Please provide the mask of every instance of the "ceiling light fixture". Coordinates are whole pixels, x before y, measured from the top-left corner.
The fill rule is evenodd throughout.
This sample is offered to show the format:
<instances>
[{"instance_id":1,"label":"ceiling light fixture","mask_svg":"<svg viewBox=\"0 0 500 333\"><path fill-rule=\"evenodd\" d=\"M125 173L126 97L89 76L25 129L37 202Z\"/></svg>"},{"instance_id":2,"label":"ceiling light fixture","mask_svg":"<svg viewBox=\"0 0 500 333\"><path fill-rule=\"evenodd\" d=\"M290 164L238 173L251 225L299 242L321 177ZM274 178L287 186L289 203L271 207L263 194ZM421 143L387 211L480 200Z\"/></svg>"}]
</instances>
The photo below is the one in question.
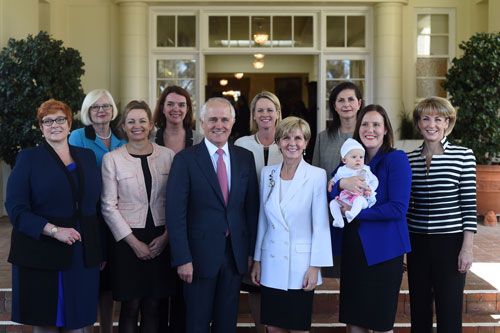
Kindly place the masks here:
<instances>
[{"instance_id":1,"label":"ceiling light fixture","mask_svg":"<svg viewBox=\"0 0 500 333\"><path fill-rule=\"evenodd\" d=\"M263 59L265 55L261 53L257 53L259 54L254 54L254 57L259 60Z\"/></svg>"},{"instance_id":2,"label":"ceiling light fixture","mask_svg":"<svg viewBox=\"0 0 500 333\"><path fill-rule=\"evenodd\" d=\"M269 35L267 33L263 32L263 33L254 34L253 36L254 42L260 45L261 45L265 43L269 40Z\"/></svg>"},{"instance_id":3,"label":"ceiling light fixture","mask_svg":"<svg viewBox=\"0 0 500 333\"><path fill-rule=\"evenodd\" d=\"M264 66L264 62L260 60L257 60L253 62L253 67L258 70L262 69Z\"/></svg>"},{"instance_id":4,"label":"ceiling light fixture","mask_svg":"<svg viewBox=\"0 0 500 333\"><path fill-rule=\"evenodd\" d=\"M228 80L226 79L221 79L219 82L220 85L222 86L226 86L228 84Z\"/></svg>"},{"instance_id":5,"label":"ceiling light fixture","mask_svg":"<svg viewBox=\"0 0 500 333\"><path fill-rule=\"evenodd\" d=\"M234 76L235 78L239 80L239 79L243 78L244 74L245 73L240 72L239 73L235 73Z\"/></svg>"}]
</instances>

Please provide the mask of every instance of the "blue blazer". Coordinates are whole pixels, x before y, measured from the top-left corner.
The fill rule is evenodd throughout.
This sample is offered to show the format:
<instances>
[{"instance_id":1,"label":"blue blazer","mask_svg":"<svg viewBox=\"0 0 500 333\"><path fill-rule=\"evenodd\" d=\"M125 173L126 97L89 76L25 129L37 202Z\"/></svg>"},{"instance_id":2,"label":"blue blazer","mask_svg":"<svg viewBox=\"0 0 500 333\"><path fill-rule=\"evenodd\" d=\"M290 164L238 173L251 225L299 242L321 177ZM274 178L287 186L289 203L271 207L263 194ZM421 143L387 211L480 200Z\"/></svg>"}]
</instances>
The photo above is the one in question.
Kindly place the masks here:
<instances>
[{"instance_id":1,"label":"blue blazer","mask_svg":"<svg viewBox=\"0 0 500 333\"><path fill-rule=\"evenodd\" d=\"M96 216L96 209L101 189L101 177L93 154L90 150L78 147L70 146L70 152L77 165L79 180L76 190L72 185L71 176L64 165L50 145L44 144L37 147L23 150L19 154L14 168L8 180L5 205L11 222L13 226L11 248L8 261L21 266L46 269L65 269L70 268L73 248L49 237L42 235L42 231L47 222L51 222L58 226L76 228L77 220L80 225L86 263L88 267L99 264L101 259L100 240L100 230Z\"/></svg>"},{"instance_id":2,"label":"blue blazer","mask_svg":"<svg viewBox=\"0 0 500 333\"><path fill-rule=\"evenodd\" d=\"M203 278L214 278L223 262L226 243L226 230L229 226L231 244L239 274L244 274L248 268L248 257L253 255L255 243L259 206L258 184L253 154L247 150L237 146L229 145L231 169L231 183L227 208L220 187L206 144L202 142L176 154L171 169L167 186L166 221L171 249L172 265L177 267L192 261L194 269L194 275Z\"/></svg>"},{"instance_id":3,"label":"blue blazer","mask_svg":"<svg viewBox=\"0 0 500 333\"><path fill-rule=\"evenodd\" d=\"M95 131L92 126L86 126L86 127L78 129L74 131L70 134L69 141L70 144L76 146L90 149L94 152L99 169L100 171L101 169L103 155L107 153L114 150L114 149L123 145L128 141L119 139L112 133L111 138L111 143L109 151L103 143L100 138L97 137Z\"/></svg>"},{"instance_id":4,"label":"blue blazer","mask_svg":"<svg viewBox=\"0 0 500 333\"><path fill-rule=\"evenodd\" d=\"M379 181L376 198L377 202L370 208L361 210L357 217L360 221L359 234L367 261L369 266L386 261L411 251L406 216L409 204L412 174L410 164L404 151L396 150L383 154L380 150L368 164ZM341 229L333 227L333 234L332 241L339 241L338 233ZM338 181L330 194L333 199L339 194ZM338 249L338 244L333 244L335 249Z\"/></svg>"}]
</instances>

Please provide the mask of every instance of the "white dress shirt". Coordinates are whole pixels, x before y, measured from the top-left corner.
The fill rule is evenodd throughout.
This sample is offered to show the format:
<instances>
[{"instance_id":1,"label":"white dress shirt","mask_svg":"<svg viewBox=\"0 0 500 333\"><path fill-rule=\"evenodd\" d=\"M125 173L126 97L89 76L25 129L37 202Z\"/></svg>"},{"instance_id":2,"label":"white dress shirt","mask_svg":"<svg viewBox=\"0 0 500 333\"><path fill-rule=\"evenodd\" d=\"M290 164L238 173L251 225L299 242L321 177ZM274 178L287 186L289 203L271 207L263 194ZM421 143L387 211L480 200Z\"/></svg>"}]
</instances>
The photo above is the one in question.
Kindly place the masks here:
<instances>
[{"instance_id":1,"label":"white dress shirt","mask_svg":"<svg viewBox=\"0 0 500 333\"><path fill-rule=\"evenodd\" d=\"M217 163L219 156L216 151L220 148L216 146L207 139L205 137L204 141L209 153L216 175L217 173ZM226 141L226 144L221 148L224 152L223 154L223 158L226 168L228 179L228 189L230 192L231 186L231 173L230 158L228 144Z\"/></svg>"}]
</instances>

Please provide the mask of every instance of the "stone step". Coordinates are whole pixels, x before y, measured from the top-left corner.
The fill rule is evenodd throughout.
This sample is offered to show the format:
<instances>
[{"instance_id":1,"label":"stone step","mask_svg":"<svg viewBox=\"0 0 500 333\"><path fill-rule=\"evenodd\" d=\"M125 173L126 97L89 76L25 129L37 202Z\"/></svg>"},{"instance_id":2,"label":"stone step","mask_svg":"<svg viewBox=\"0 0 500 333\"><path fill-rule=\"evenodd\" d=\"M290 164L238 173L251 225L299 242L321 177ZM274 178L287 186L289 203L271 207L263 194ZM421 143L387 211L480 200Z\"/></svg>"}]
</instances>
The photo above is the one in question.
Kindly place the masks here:
<instances>
[{"instance_id":1,"label":"stone step","mask_svg":"<svg viewBox=\"0 0 500 333\"><path fill-rule=\"evenodd\" d=\"M500 292L491 290L466 290L464 293L464 314L500 314ZM323 314L338 313L339 309L339 290L317 290L314 296L313 311L318 314ZM407 290L400 291L397 313L410 315L410 303L409 294ZM242 292L240 295L239 308L239 314L250 313L248 302L248 294Z\"/></svg>"},{"instance_id":2,"label":"stone step","mask_svg":"<svg viewBox=\"0 0 500 333\"><path fill-rule=\"evenodd\" d=\"M500 292L495 290L466 290L464 296L464 313L463 317L464 333L470 332L491 333L500 333ZM314 301L313 328L310 332L345 332L345 325L338 322L339 290L333 290L321 289L316 291ZM31 332L31 327L16 324L10 321L10 316L12 301L11 289L0 289L0 333L12 333ZM410 319L409 296L407 290L401 290L394 333L410 332ZM240 296L238 326L238 333L253 332L253 320L249 310L247 293L242 292ZM119 307L116 307L115 320L118 320ZM96 324L96 333L98 333L98 324Z\"/></svg>"},{"instance_id":3,"label":"stone step","mask_svg":"<svg viewBox=\"0 0 500 333\"><path fill-rule=\"evenodd\" d=\"M500 333L500 324L498 316L479 314L469 315L464 313L463 320L463 333ZM332 332L345 333L346 329L344 324L338 322L338 316L333 314L314 314L312 327L310 333L323 333ZM4 319L5 313L0 315L0 333L32 333L32 326L19 325ZM251 316L246 314L239 314L237 333L255 333L253 322ZM402 314L398 314L394 328L394 333L410 333L410 320L409 316ZM115 321L113 333L118 333L117 323ZM94 333L99 333L99 328L97 323L94 327Z\"/></svg>"}]
</instances>

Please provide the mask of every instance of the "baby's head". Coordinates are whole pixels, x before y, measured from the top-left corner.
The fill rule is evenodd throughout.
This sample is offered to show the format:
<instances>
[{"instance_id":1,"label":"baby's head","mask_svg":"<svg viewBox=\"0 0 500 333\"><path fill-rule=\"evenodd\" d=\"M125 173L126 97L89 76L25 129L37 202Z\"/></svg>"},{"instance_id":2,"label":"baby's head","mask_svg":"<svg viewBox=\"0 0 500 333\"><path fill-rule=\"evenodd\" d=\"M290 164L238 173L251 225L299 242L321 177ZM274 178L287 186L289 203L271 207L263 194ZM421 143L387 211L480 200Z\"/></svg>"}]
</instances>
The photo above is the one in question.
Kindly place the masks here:
<instances>
[{"instance_id":1,"label":"baby's head","mask_svg":"<svg viewBox=\"0 0 500 333\"><path fill-rule=\"evenodd\" d=\"M361 144L355 140L349 137L344 143L341 148L342 162L349 168L357 170L363 168L364 164L365 150Z\"/></svg>"}]
</instances>

